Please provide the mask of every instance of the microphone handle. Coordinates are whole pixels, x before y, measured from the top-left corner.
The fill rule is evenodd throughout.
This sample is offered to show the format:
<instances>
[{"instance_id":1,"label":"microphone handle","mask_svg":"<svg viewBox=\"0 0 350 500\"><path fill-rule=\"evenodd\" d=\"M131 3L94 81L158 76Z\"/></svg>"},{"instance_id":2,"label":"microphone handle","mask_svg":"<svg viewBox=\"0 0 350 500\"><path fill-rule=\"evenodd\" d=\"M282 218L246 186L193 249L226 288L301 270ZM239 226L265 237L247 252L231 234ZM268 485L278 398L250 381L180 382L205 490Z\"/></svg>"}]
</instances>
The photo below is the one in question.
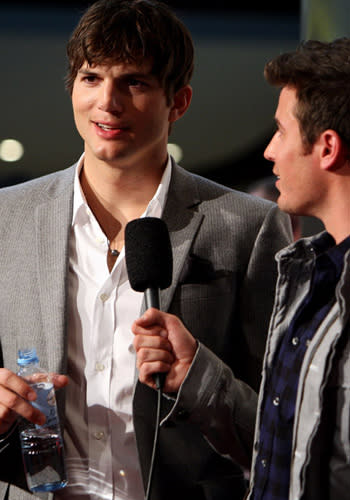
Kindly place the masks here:
<instances>
[{"instance_id":1,"label":"microphone handle","mask_svg":"<svg viewBox=\"0 0 350 500\"><path fill-rule=\"evenodd\" d=\"M144 292L144 294L146 309L153 307L157 309L160 309L159 288L147 288ZM157 390L162 390L166 376L166 373L157 373L153 375Z\"/></svg>"},{"instance_id":2,"label":"microphone handle","mask_svg":"<svg viewBox=\"0 0 350 500\"><path fill-rule=\"evenodd\" d=\"M160 309L160 305L159 288L147 288L144 293L144 294L146 309L153 307L157 309Z\"/></svg>"}]
</instances>

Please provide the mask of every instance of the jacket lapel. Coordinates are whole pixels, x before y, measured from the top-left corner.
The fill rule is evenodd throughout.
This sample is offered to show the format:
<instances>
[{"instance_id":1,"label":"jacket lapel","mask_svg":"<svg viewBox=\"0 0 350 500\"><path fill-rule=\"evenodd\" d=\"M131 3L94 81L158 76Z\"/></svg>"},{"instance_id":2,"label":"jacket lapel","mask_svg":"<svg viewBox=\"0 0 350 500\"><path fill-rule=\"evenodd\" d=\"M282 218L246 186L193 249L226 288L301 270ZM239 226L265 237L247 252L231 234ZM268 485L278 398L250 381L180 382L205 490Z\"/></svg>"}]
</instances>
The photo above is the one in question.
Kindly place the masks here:
<instances>
[{"instance_id":1,"label":"jacket lapel","mask_svg":"<svg viewBox=\"0 0 350 500\"><path fill-rule=\"evenodd\" d=\"M50 185L48 190L49 194L47 200L36 208L35 218L36 230L36 250L39 288L39 297L44 331L50 346L48 353L48 365L50 369L59 372L65 372L66 353L65 344L67 318L66 309L66 290L68 266L68 250L72 213L73 187L74 168L65 171L64 177L59 179L57 183Z\"/></svg>"},{"instance_id":2,"label":"jacket lapel","mask_svg":"<svg viewBox=\"0 0 350 500\"><path fill-rule=\"evenodd\" d=\"M167 289L160 292L161 309L167 311L173 297L183 267L192 245L193 240L203 219L203 215L197 212L196 208L200 201L197 187L191 174L190 174L173 162L172 175L166 204L164 209L163 218L167 225L169 232L173 255L173 277L171 286Z\"/></svg>"}]
</instances>

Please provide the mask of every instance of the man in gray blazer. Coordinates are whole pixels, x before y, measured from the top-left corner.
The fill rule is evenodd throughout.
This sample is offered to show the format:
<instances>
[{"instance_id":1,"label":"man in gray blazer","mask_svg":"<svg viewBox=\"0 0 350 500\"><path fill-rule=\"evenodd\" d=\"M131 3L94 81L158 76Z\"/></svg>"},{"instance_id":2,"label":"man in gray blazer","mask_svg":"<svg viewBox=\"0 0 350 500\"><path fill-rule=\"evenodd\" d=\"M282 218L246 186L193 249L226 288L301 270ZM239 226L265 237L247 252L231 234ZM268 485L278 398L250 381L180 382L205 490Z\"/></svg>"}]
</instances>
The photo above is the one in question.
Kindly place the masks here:
<instances>
[{"instance_id":1,"label":"man in gray blazer","mask_svg":"<svg viewBox=\"0 0 350 500\"><path fill-rule=\"evenodd\" d=\"M15 375L17 348L33 346L52 373L56 388L68 387L56 394L64 433L69 486L54 493L54 498L142 500L149 470L155 417L156 392L137 380L131 325L143 309L143 295L131 289L126 272L124 252L124 229L128 221L145 216L161 217L168 225L174 260L172 285L161 293L161 307L179 321L174 328L187 328L195 340L190 347L198 357L202 346L223 360L237 377L237 391L247 391L251 417L238 443L232 441L238 463L248 463L251 452L251 431L254 426L256 398L249 387L258 388L268 322L271 311L276 274L274 253L291 240L290 223L274 204L231 190L185 171L167 155L167 140L172 125L187 111L193 93L189 84L193 68L193 45L187 29L164 4L146 0L101 0L87 10L68 43L69 70L66 84L71 94L76 126L84 142L84 154L73 167L0 192L1 367L0 372L0 499L29 500L20 453L17 426L18 415L42 424L42 415L30 405L30 387ZM152 500L188 498L192 500L242 498L245 485L241 468L224 452L212 447L189 415L179 411L170 423L168 417L176 408L176 393L163 396L163 423L160 435L159 452L152 493ZM194 386L193 391L206 389Z\"/></svg>"}]
</instances>

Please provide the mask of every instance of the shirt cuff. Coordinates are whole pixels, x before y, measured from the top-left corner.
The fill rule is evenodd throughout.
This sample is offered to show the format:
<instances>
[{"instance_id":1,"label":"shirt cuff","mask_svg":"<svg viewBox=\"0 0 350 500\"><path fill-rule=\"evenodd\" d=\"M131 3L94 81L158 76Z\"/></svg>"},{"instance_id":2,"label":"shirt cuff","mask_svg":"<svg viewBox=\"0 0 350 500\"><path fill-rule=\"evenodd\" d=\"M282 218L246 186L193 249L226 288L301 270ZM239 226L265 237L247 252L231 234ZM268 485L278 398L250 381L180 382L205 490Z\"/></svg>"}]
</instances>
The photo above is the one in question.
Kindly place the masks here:
<instances>
[{"instance_id":1,"label":"shirt cuff","mask_svg":"<svg viewBox=\"0 0 350 500\"><path fill-rule=\"evenodd\" d=\"M172 408L165 418L162 420L161 425L171 419L183 419L195 411L199 411L205 407L214 390L215 391L223 369L223 363L218 357L202 344L198 342L198 347L194 358L185 378L182 383L176 396L175 402Z\"/></svg>"}]
</instances>

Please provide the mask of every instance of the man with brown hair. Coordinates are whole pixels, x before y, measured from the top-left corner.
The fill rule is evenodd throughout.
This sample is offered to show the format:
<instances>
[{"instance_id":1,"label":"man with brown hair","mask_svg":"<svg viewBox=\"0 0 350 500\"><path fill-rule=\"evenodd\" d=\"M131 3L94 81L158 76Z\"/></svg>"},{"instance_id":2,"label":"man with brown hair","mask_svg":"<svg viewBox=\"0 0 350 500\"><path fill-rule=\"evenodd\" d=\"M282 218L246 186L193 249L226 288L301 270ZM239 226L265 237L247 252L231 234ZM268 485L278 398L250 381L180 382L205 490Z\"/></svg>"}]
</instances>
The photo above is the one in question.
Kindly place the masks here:
<instances>
[{"instance_id":1,"label":"man with brown hair","mask_svg":"<svg viewBox=\"0 0 350 500\"><path fill-rule=\"evenodd\" d=\"M28 403L28 386L14 374L17 346L34 346L50 371L69 375L69 385L57 398L63 425L69 485L55 494L55 498L142 500L149 475L157 393L138 381L131 326L143 309L143 294L130 289L124 255L124 228L130 220L148 216L162 218L168 226L174 260L173 284L161 293L161 307L179 318L179 330L185 325L193 335L189 342L192 356L201 346L223 359L238 377L257 389L276 275L275 252L290 241L289 222L274 204L239 193L192 174L179 167L166 152L170 128L188 109L193 91L189 85L193 67L193 44L187 29L164 3L148 0L101 0L86 10L68 44L69 71L67 78L76 126L84 142L84 154L73 167L0 192L1 277L0 318L1 344L4 368L0 369L0 429L5 443L0 454L0 498L23 500L32 498L26 490L15 425L18 415L40 423L42 416ZM193 500L242 499L245 485L241 468L228 457L214 449L185 412L176 412L176 422L163 423L159 438L159 451L152 489L152 500L178 500L181 496ZM163 418L177 410L173 393L163 397ZM243 456L249 462L251 439L242 440ZM54 377L58 388L68 380L62 375ZM249 399L254 420L255 394Z\"/></svg>"},{"instance_id":2,"label":"man with brown hair","mask_svg":"<svg viewBox=\"0 0 350 500\"><path fill-rule=\"evenodd\" d=\"M257 417L249 500L345 500L349 498L350 484L350 267L350 39L343 38L330 43L310 41L301 44L296 51L280 55L265 66L266 80L281 89L275 117L277 129L265 152L265 157L274 163L273 172L277 176L278 206L291 214L318 216L327 230L318 235L300 239L277 254L279 274L264 363ZM251 432L251 406L247 404L249 389L241 387L222 361L200 350L183 380L178 374L182 359L191 359L191 334L187 331L173 326L177 319L151 309L133 325L141 380L151 385L154 371L166 371L169 390L180 390L177 405L190 413L192 418L215 447L235 457L241 437ZM191 390L200 380L205 380L206 390ZM157 324L162 326L160 340L156 344Z\"/></svg>"},{"instance_id":3,"label":"man with brown hair","mask_svg":"<svg viewBox=\"0 0 350 500\"><path fill-rule=\"evenodd\" d=\"M350 205L350 39L343 38L330 43L310 41L301 44L296 51L278 56L265 66L265 77L269 83L281 89L275 117L277 129L265 152L265 158L274 162L273 172L277 177L276 185L280 193L278 200L279 207L290 214L315 216L323 222L326 231L316 236L303 239L278 254L279 278L265 361L255 448L255 464L253 468L251 500L266 499L345 500L349 497L350 479L349 440L350 392L349 293Z\"/></svg>"}]
</instances>

